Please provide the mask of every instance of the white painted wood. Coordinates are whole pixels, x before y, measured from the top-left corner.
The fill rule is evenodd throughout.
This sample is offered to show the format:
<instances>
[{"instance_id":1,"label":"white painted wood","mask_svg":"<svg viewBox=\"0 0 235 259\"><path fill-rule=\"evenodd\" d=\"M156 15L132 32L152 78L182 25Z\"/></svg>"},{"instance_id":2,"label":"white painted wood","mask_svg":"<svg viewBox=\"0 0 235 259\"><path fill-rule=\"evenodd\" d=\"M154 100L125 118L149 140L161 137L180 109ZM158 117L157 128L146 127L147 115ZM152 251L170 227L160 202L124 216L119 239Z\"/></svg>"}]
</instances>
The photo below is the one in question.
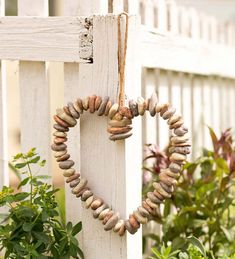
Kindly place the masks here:
<instances>
[{"instance_id":1,"label":"white painted wood","mask_svg":"<svg viewBox=\"0 0 235 259\"><path fill-rule=\"evenodd\" d=\"M6 75L6 66L5 61L1 61L0 66L0 173L0 188L1 190L2 186L7 185L9 184L8 165L8 150L7 146L8 144L7 123L7 96Z\"/></svg>"},{"instance_id":2,"label":"white painted wood","mask_svg":"<svg viewBox=\"0 0 235 259\"><path fill-rule=\"evenodd\" d=\"M141 145L141 141L140 118L134 121L134 129L132 138L127 140L115 143L110 142L106 131L107 119L103 117L102 118L87 114L81 118L81 171L83 176L87 177L89 184L96 194L104 199L115 211L119 211L122 217L127 217L140 202L141 198L141 155L142 149L135 148ZM78 88L81 98L94 93L102 96L109 95L113 100L117 99L118 80L117 67L117 19L111 16L101 17L94 17L94 63L91 65L85 65L87 70L80 71ZM118 259L122 258L135 259L141 258L141 229L136 235L132 236L128 235L122 238L113 233L108 232L104 232L101 224L93 219L91 212L84 209L82 210L83 230L83 247L86 258ZM133 53L138 50L135 46L135 40L136 34L135 30L136 24L135 17L131 17L129 26L130 30L129 38L127 64L126 94L134 98L140 95L140 65L137 72L133 67L139 64L130 57L138 57ZM109 55L102 55L103 51ZM135 156L133 157L133 150L135 150ZM135 178L133 178L133 172L135 172Z\"/></svg>"},{"instance_id":3,"label":"white painted wood","mask_svg":"<svg viewBox=\"0 0 235 259\"><path fill-rule=\"evenodd\" d=\"M190 13L189 13L187 8L183 7L179 7L178 9L179 21L179 31L180 35L187 37L191 36L190 35Z\"/></svg>"},{"instance_id":4,"label":"white painted wood","mask_svg":"<svg viewBox=\"0 0 235 259\"><path fill-rule=\"evenodd\" d=\"M6 65L5 61L0 61L0 173L0 189L5 185L9 185L8 163L8 143L7 124L7 95L6 74ZM0 0L0 17L5 15L5 0ZM3 210L2 208L1 213Z\"/></svg>"},{"instance_id":5,"label":"white painted wood","mask_svg":"<svg viewBox=\"0 0 235 259\"><path fill-rule=\"evenodd\" d=\"M124 8L124 1L122 0L113 0L109 2L111 2L110 4L112 5L111 9L112 7L112 12L117 14L123 12Z\"/></svg>"},{"instance_id":6,"label":"white painted wood","mask_svg":"<svg viewBox=\"0 0 235 259\"><path fill-rule=\"evenodd\" d=\"M176 108L179 113L182 113L182 105L181 105L184 101L184 99L182 99L182 94L181 77L180 73L172 72L171 71L170 78L170 88L171 92L169 93L170 97L169 100L171 105Z\"/></svg>"},{"instance_id":7,"label":"white painted wood","mask_svg":"<svg viewBox=\"0 0 235 259\"><path fill-rule=\"evenodd\" d=\"M168 20L168 29L171 33L172 34L178 34L179 32L179 11L175 1L173 0L171 0L167 2L167 6Z\"/></svg>"},{"instance_id":8,"label":"white painted wood","mask_svg":"<svg viewBox=\"0 0 235 259\"><path fill-rule=\"evenodd\" d=\"M43 62L26 62L23 61L19 63L19 76L20 96L21 112L20 110L21 126L21 148L23 152L27 152L30 148L35 147L42 158L47 160L46 166L39 172L43 174L51 175L51 155L50 146L51 142L50 140L51 136L50 129L50 112L49 91L46 64ZM46 1L38 1L37 5L30 4L28 0L18 0L19 16L29 15L31 13L44 16L48 13L48 5ZM47 181L51 183L51 180Z\"/></svg>"},{"instance_id":9,"label":"white painted wood","mask_svg":"<svg viewBox=\"0 0 235 259\"><path fill-rule=\"evenodd\" d=\"M144 26L142 27L141 38L142 40L140 54L143 66L148 67L154 67L197 74L206 75L216 75L234 78L235 74L234 69L235 65L235 61L232 56L235 56L235 48L222 45L205 43L199 40L192 40L189 38L184 38L176 36L173 36L167 33L162 33L157 30L150 30Z\"/></svg>"},{"instance_id":10,"label":"white painted wood","mask_svg":"<svg viewBox=\"0 0 235 259\"><path fill-rule=\"evenodd\" d=\"M166 71L162 70L160 70L159 79L158 92L159 102L162 103L169 103L169 75ZM167 124L163 119L159 118L159 146L161 150L162 150L166 148L169 142L169 128Z\"/></svg>"},{"instance_id":11,"label":"white painted wood","mask_svg":"<svg viewBox=\"0 0 235 259\"><path fill-rule=\"evenodd\" d=\"M14 17L2 17L0 20L0 33L1 37L0 52L1 59L42 61L49 61L88 62L92 55L91 35L89 31L86 27L86 23L83 18L73 17ZM19 1L19 6L21 6L21 1Z\"/></svg>"},{"instance_id":12,"label":"white painted wood","mask_svg":"<svg viewBox=\"0 0 235 259\"><path fill-rule=\"evenodd\" d=\"M155 4L157 8L157 22L158 20L157 24L157 28L160 30L158 31L164 32L166 31L168 27L167 10L167 5L165 0L154 0Z\"/></svg>"},{"instance_id":13,"label":"white painted wood","mask_svg":"<svg viewBox=\"0 0 235 259\"><path fill-rule=\"evenodd\" d=\"M152 27L154 27L154 4L153 0L145 0L145 10L144 8L145 14L145 25L151 28Z\"/></svg>"},{"instance_id":14,"label":"white painted wood","mask_svg":"<svg viewBox=\"0 0 235 259\"><path fill-rule=\"evenodd\" d=\"M220 118L221 102L220 89L219 91L220 86L218 83L218 78L216 77L212 77L211 80L212 94L211 92L212 110L211 118L212 122L212 126L215 132L219 135L220 129Z\"/></svg>"}]
</instances>

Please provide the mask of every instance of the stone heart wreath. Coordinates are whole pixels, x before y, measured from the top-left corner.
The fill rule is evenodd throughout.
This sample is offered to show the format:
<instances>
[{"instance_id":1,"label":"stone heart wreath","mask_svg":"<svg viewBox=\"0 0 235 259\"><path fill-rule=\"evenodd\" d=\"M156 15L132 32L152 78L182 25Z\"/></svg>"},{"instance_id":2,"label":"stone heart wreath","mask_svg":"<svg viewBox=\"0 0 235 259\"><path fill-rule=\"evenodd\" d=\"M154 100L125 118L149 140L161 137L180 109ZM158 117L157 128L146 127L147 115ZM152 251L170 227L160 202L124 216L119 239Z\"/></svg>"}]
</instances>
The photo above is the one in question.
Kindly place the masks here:
<instances>
[{"instance_id":1,"label":"stone heart wreath","mask_svg":"<svg viewBox=\"0 0 235 259\"><path fill-rule=\"evenodd\" d=\"M182 117L175 114L176 109L167 104L159 104L156 93L153 93L150 99L146 99L139 97L137 101L129 100L129 107L121 107L116 103L113 104L109 97L104 97L103 99L99 96L93 95L84 99L77 99L74 103L70 102L61 109L57 109L54 119L56 123L53 127L57 130L54 133L54 142L51 147L55 154L56 161L59 162L59 167L64 170L63 175L67 178L66 181L72 189L72 193L81 199L85 203L85 207L93 209L93 217L101 220L104 226L104 230L108 231L112 229L121 236L127 231L132 234L136 233L141 224L145 224L150 220L152 216L156 215L159 204L163 202L165 198L170 198L173 192L180 174L182 165L186 162L186 155L190 153L190 143L187 135L185 135L188 131L184 124ZM132 127L130 126L134 117L140 115L144 115L145 111L149 111L150 115L155 116L158 112L162 118L167 121L169 128L172 132L171 141L171 146L169 149L171 163L168 168L162 169L159 175L159 182L153 182L154 192L147 192L147 198L142 201L142 206L140 206L130 215L128 220L120 219L119 214L114 212L101 198L97 197L87 185L88 181L79 174L73 167L75 162L69 159L70 155L67 152L67 146L65 143L67 140L67 133L70 127L74 127L83 112L89 110L91 114L97 112L98 116L106 115L110 119L107 131L111 134L109 138L114 141L118 140L122 140L131 136Z\"/></svg>"}]
</instances>

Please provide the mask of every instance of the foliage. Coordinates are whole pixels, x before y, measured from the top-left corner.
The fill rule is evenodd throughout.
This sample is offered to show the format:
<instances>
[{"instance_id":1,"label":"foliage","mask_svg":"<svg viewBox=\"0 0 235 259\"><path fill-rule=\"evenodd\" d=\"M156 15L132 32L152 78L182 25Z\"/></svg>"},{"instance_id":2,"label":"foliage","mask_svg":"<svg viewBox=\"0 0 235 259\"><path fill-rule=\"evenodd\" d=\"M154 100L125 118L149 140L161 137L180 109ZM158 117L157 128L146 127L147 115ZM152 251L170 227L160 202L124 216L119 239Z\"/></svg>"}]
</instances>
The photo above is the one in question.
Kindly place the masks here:
<instances>
[{"instance_id":1,"label":"foliage","mask_svg":"<svg viewBox=\"0 0 235 259\"><path fill-rule=\"evenodd\" d=\"M1 223L0 228L0 250L5 250L5 258L29 259L34 258L40 259L59 258L84 258L83 254L75 237L81 230L82 226L81 222L77 223L74 227L70 221L64 226L58 219L58 205L55 199L55 193L59 190L53 190L51 186L41 181L48 177L44 175L32 174L32 168L39 168L45 166L45 160L41 160L35 149L31 149L28 153L24 154L21 153L16 155L12 164L25 178L20 182L18 189L24 186L27 191L21 191L15 194L13 189L4 186L0 194L0 206L8 207L9 211Z\"/></svg>"},{"instance_id":2,"label":"foliage","mask_svg":"<svg viewBox=\"0 0 235 259\"><path fill-rule=\"evenodd\" d=\"M235 167L235 156L234 143L230 129L224 131L219 139L210 127L209 130L213 145L213 150L204 149L202 155L192 163L188 162L185 166L176 191L171 198L166 201L162 215L155 220L161 223L163 234L161 238L153 233L147 235L155 240L155 246L159 249L161 243L171 244L173 252L178 249L185 250L188 236L195 236L201 240L207 251L208 258L234 258L235 248L235 207L234 199ZM158 174L155 169L158 166L154 165L148 168L154 176Z\"/></svg>"}]
</instances>

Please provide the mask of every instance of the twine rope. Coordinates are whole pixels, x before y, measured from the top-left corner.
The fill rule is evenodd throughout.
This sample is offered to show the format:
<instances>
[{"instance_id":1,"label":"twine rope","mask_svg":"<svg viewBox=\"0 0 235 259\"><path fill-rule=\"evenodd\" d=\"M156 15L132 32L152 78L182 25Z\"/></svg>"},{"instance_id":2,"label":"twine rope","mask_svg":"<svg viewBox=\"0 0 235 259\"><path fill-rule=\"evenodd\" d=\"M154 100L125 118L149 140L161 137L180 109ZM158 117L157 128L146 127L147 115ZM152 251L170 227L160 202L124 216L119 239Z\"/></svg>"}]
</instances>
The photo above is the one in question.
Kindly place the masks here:
<instances>
[{"instance_id":1,"label":"twine rope","mask_svg":"<svg viewBox=\"0 0 235 259\"><path fill-rule=\"evenodd\" d=\"M127 45L128 37L129 17L127 13L124 12L118 15L118 61L119 81L120 86L119 93L119 97L118 104L119 102L119 107L123 107L125 103L125 73L126 59ZM126 18L126 23L125 30L124 39L123 54L122 51L122 45L121 26L121 17L124 15Z\"/></svg>"}]
</instances>

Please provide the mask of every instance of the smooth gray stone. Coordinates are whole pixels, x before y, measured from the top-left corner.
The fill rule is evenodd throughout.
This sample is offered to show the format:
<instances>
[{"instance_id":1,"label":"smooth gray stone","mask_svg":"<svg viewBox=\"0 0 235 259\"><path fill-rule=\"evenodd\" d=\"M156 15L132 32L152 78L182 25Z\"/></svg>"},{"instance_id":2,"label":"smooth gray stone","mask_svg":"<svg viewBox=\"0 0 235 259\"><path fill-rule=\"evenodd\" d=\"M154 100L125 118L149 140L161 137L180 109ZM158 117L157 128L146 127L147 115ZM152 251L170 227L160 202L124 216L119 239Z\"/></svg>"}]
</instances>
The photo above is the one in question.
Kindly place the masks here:
<instances>
[{"instance_id":1,"label":"smooth gray stone","mask_svg":"<svg viewBox=\"0 0 235 259\"><path fill-rule=\"evenodd\" d=\"M55 151L62 151L66 149L67 147L67 145L65 144L52 144L51 147L52 150Z\"/></svg>"},{"instance_id":2,"label":"smooth gray stone","mask_svg":"<svg viewBox=\"0 0 235 259\"><path fill-rule=\"evenodd\" d=\"M109 97L107 96L105 96L97 112L97 115L100 116L104 115L107 103L108 103L109 99Z\"/></svg>"},{"instance_id":3,"label":"smooth gray stone","mask_svg":"<svg viewBox=\"0 0 235 259\"><path fill-rule=\"evenodd\" d=\"M132 136L132 132L129 132L125 133L112 135L108 138L113 141L126 139L127 138L131 136Z\"/></svg>"},{"instance_id":4,"label":"smooth gray stone","mask_svg":"<svg viewBox=\"0 0 235 259\"><path fill-rule=\"evenodd\" d=\"M53 127L55 129L61 132L68 132L69 130L69 128L65 127L62 126L58 124L54 124Z\"/></svg>"},{"instance_id":5,"label":"smooth gray stone","mask_svg":"<svg viewBox=\"0 0 235 259\"><path fill-rule=\"evenodd\" d=\"M62 169L67 169L71 168L74 164L74 161L70 160L67 160L59 163L59 167Z\"/></svg>"},{"instance_id":6,"label":"smooth gray stone","mask_svg":"<svg viewBox=\"0 0 235 259\"><path fill-rule=\"evenodd\" d=\"M133 101L135 100L130 100L129 103L129 107L132 113L135 117L139 115L138 109L138 105L137 102Z\"/></svg>"},{"instance_id":7,"label":"smooth gray stone","mask_svg":"<svg viewBox=\"0 0 235 259\"><path fill-rule=\"evenodd\" d=\"M73 103L71 102L70 102L66 105L68 105L68 108L70 112L74 118L75 119L79 119L80 118L80 114L78 113L74 107Z\"/></svg>"}]
</instances>

